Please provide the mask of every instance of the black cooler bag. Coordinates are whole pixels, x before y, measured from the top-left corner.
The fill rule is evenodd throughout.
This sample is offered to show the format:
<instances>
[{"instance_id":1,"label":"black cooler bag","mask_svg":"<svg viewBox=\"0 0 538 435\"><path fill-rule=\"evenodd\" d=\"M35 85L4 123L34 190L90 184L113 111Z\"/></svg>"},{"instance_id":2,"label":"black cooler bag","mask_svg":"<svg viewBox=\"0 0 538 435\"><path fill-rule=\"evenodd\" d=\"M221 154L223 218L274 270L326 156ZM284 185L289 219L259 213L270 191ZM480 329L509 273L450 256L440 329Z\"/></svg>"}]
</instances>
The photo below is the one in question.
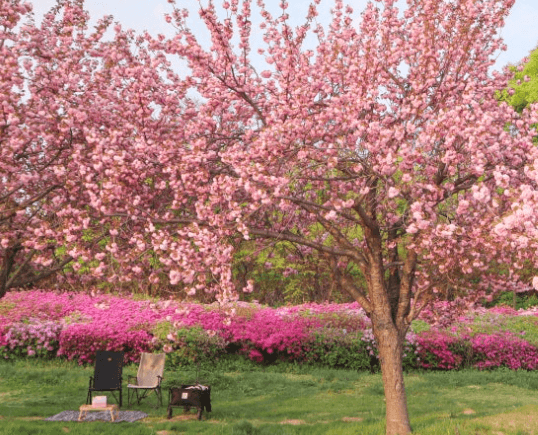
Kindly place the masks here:
<instances>
[{"instance_id":1,"label":"black cooler bag","mask_svg":"<svg viewBox=\"0 0 538 435\"><path fill-rule=\"evenodd\" d=\"M172 417L172 407L183 407L187 412L192 407L198 410L197 416L200 421L202 417L202 413L204 409L208 412L211 412L211 404L210 397L211 387L197 384L198 385L183 385L179 388L170 388L169 391L168 420Z\"/></svg>"}]
</instances>

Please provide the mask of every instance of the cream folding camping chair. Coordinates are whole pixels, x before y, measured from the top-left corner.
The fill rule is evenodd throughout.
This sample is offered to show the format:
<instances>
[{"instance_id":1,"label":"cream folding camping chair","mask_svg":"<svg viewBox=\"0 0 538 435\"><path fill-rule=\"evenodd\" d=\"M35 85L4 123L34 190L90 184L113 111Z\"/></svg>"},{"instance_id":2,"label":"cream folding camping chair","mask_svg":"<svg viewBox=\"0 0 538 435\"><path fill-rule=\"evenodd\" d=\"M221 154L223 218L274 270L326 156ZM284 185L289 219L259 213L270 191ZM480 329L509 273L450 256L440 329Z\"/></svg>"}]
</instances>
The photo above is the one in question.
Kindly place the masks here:
<instances>
[{"instance_id":1,"label":"cream folding camping chair","mask_svg":"<svg viewBox=\"0 0 538 435\"><path fill-rule=\"evenodd\" d=\"M163 378L164 367L165 363L165 354L158 354L142 353L140 363L136 377L132 376L128 376L128 404L130 405L135 396L138 404L152 391L154 391L158 400L158 406L162 406L161 382Z\"/></svg>"}]
</instances>

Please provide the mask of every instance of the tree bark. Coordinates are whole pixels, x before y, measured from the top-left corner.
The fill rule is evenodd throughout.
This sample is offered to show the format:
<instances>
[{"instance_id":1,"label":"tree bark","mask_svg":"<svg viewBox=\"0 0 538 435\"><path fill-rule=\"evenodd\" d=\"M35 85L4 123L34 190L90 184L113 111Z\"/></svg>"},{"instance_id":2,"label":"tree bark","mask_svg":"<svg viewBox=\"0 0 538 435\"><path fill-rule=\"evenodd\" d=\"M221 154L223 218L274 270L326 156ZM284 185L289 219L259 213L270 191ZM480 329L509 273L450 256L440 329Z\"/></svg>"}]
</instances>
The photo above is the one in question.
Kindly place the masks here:
<instances>
[{"instance_id":1,"label":"tree bark","mask_svg":"<svg viewBox=\"0 0 538 435\"><path fill-rule=\"evenodd\" d=\"M374 333L376 338L378 349L386 402L386 435L405 435L411 433L404 382L402 362L403 364L403 339L394 325L389 321L377 327L373 321Z\"/></svg>"},{"instance_id":2,"label":"tree bark","mask_svg":"<svg viewBox=\"0 0 538 435\"><path fill-rule=\"evenodd\" d=\"M0 299L6 294L8 287L9 276L12 270L15 261L15 257L17 253L20 248L17 246L6 248L2 263L0 265Z\"/></svg>"}]
</instances>

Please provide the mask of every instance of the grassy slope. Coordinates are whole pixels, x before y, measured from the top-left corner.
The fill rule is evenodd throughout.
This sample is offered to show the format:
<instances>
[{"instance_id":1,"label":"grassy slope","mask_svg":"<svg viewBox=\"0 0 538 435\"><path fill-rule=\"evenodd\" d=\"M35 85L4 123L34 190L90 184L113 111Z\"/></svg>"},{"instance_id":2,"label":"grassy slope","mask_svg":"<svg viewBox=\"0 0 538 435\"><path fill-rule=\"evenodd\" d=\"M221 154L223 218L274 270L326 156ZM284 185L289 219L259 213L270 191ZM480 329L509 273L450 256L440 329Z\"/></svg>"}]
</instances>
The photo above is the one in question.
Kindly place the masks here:
<instances>
[{"instance_id":1,"label":"grassy slope","mask_svg":"<svg viewBox=\"0 0 538 435\"><path fill-rule=\"evenodd\" d=\"M39 419L66 410L75 410L85 401L89 376L93 373L93 367L83 367L64 361L44 362L28 361L0 362L0 434L62 433L81 434L219 434L367 434L377 435L383 433L384 403L381 376L349 371L282 365L261 368L245 362L224 361L201 370L201 381L212 385L212 411L203 422L196 422L194 412L186 418L180 409L174 409L174 420L167 421L165 406L159 409L152 408L153 402L131 407L148 413L149 417L141 422L112 424L107 422L81 423L44 422ZM466 371L460 372L419 372L408 374L406 378L409 406L413 426L417 434L488 434L521 435L538 433L538 373L499 370L491 372ZM196 379L195 370L174 371L166 369L164 387ZM137 372L134 365L124 368L124 379Z\"/></svg>"}]
</instances>

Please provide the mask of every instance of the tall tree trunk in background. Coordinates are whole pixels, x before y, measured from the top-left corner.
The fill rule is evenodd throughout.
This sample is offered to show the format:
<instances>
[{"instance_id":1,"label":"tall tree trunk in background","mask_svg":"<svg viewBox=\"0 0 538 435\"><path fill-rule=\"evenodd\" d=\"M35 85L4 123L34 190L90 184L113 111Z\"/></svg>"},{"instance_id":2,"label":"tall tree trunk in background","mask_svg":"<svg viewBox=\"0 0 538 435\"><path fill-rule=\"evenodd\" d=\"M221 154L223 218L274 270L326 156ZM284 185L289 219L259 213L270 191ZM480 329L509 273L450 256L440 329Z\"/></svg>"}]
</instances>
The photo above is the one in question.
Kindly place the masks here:
<instances>
[{"instance_id":1,"label":"tall tree trunk in background","mask_svg":"<svg viewBox=\"0 0 538 435\"><path fill-rule=\"evenodd\" d=\"M4 252L4 256L1 260L0 267L0 299L6 294L8 287L8 282L10 274L14 264L14 260L18 249L13 247L5 250Z\"/></svg>"},{"instance_id":2,"label":"tall tree trunk in background","mask_svg":"<svg viewBox=\"0 0 538 435\"><path fill-rule=\"evenodd\" d=\"M516 310L517 308L517 297L516 290L514 290L513 293L513 309Z\"/></svg>"}]
</instances>

